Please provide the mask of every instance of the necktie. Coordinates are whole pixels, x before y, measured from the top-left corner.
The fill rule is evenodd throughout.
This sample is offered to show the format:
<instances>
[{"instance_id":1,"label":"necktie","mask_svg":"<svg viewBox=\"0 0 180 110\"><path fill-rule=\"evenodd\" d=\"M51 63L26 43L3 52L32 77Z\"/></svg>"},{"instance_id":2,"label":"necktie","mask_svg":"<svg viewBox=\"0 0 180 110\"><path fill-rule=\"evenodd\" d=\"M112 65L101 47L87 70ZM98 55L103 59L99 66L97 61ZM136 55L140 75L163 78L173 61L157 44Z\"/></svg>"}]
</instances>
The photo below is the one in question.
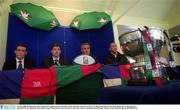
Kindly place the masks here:
<instances>
[{"instance_id":1,"label":"necktie","mask_svg":"<svg viewBox=\"0 0 180 110\"><path fill-rule=\"evenodd\" d=\"M60 65L58 60L55 60L54 63L56 65Z\"/></svg>"},{"instance_id":2,"label":"necktie","mask_svg":"<svg viewBox=\"0 0 180 110\"><path fill-rule=\"evenodd\" d=\"M22 61L19 61L18 69L20 70L23 69L22 66Z\"/></svg>"}]
</instances>

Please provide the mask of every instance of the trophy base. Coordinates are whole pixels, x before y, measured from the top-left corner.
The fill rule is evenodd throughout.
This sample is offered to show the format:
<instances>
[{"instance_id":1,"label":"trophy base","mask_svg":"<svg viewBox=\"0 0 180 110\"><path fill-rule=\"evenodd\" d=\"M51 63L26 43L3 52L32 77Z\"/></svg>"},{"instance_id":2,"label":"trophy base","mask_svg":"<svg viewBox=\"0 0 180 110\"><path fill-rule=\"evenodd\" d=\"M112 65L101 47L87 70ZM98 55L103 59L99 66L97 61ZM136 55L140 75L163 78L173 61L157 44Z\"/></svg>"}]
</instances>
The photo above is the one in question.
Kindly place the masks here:
<instances>
[{"instance_id":1,"label":"trophy base","mask_svg":"<svg viewBox=\"0 0 180 110\"><path fill-rule=\"evenodd\" d=\"M149 81L146 79L140 79L138 80L128 80L128 86L150 86L157 85L155 81L156 80ZM161 81L162 85L168 84L170 82L166 79L168 78L161 78Z\"/></svg>"},{"instance_id":2,"label":"trophy base","mask_svg":"<svg viewBox=\"0 0 180 110\"><path fill-rule=\"evenodd\" d=\"M155 83L153 79L151 82L146 79L141 79L139 80L128 80L128 86L150 86L155 85Z\"/></svg>"}]
</instances>

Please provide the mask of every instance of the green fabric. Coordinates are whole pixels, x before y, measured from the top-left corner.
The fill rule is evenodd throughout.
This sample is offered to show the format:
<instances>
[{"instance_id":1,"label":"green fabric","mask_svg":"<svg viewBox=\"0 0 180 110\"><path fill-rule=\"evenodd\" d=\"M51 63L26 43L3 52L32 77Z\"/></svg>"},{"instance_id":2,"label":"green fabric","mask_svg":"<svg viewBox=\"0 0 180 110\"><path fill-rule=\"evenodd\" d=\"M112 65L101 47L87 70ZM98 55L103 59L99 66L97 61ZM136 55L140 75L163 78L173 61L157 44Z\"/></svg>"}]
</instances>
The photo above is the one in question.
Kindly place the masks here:
<instances>
[{"instance_id":1,"label":"green fabric","mask_svg":"<svg viewBox=\"0 0 180 110\"><path fill-rule=\"evenodd\" d=\"M89 13L84 13L75 17L71 23L70 26L73 28L80 30L94 29L98 29L102 27L107 24L107 23L111 21L111 17L107 14L104 12L87 12ZM101 20L103 19L104 21Z\"/></svg>"},{"instance_id":2,"label":"green fabric","mask_svg":"<svg viewBox=\"0 0 180 110\"><path fill-rule=\"evenodd\" d=\"M121 78L122 85L128 85L128 79L126 78Z\"/></svg>"},{"instance_id":3,"label":"green fabric","mask_svg":"<svg viewBox=\"0 0 180 110\"><path fill-rule=\"evenodd\" d=\"M40 6L35 5L30 3L15 3L17 4L13 4L9 7L11 7L11 12L14 14L20 19L25 22L28 26L43 30L48 31L60 25L58 21L52 12ZM55 23L56 24L52 25L53 23L51 22L55 21Z\"/></svg>"},{"instance_id":4,"label":"green fabric","mask_svg":"<svg viewBox=\"0 0 180 110\"><path fill-rule=\"evenodd\" d=\"M137 70L138 71L134 71L134 79L137 80L145 78L144 77L143 73L141 71Z\"/></svg>"},{"instance_id":5,"label":"green fabric","mask_svg":"<svg viewBox=\"0 0 180 110\"><path fill-rule=\"evenodd\" d=\"M54 102L54 96L47 96L49 97L36 98L32 98L24 99L26 98L20 99L20 104L53 104Z\"/></svg>"},{"instance_id":6,"label":"green fabric","mask_svg":"<svg viewBox=\"0 0 180 110\"><path fill-rule=\"evenodd\" d=\"M71 66L54 66L54 67L56 71L57 88L62 87L63 87L72 83L82 78L83 76L82 77L82 72L80 66L81 65L75 65Z\"/></svg>"},{"instance_id":7,"label":"green fabric","mask_svg":"<svg viewBox=\"0 0 180 110\"><path fill-rule=\"evenodd\" d=\"M96 102L97 96L98 98L100 88L104 87L103 86L103 81L102 74L98 72L94 73L77 81L74 83L65 87L58 89L57 93L56 94L56 103L59 104L95 104Z\"/></svg>"}]
</instances>

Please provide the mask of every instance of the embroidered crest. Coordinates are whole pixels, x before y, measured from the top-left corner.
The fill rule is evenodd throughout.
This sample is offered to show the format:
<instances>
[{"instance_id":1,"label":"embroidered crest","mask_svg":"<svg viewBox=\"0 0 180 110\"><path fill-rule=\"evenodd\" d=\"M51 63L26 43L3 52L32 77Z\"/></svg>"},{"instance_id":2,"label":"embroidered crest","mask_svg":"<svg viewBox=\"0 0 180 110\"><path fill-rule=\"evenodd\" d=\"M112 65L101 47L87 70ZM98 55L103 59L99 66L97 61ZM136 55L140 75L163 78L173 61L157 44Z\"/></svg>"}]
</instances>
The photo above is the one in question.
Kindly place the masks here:
<instances>
[{"instance_id":1,"label":"embroidered crest","mask_svg":"<svg viewBox=\"0 0 180 110\"><path fill-rule=\"evenodd\" d=\"M160 77L160 73L159 73L158 69L156 69L152 71L153 78L154 77Z\"/></svg>"},{"instance_id":2,"label":"embroidered crest","mask_svg":"<svg viewBox=\"0 0 180 110\"><path fill-rule=\"evenodd\" d=\"M22 16L25 21L27 21L31 19L33 17L30 16L30 12L29 14L26 10L21 10L20 12L20 16Z\"/></svg>"},{"instance_id":3,"label":"embroidered crest","mask_svg":"<svg viewBox=\"0 0 180 110\"><path fill-rule=\"evenodd\" d=\"M84 56L83 59L83 64L89 64L88 61L88 57Z\"/></svg>"},{"instance_id":4,"label":"embroidered crest","mask_svg":"<svg viewBox=\"0 0 180 110\"><path fill-rule=\"evenodd\" d=\"M51 27L55 27L59 24L58 23L56 19L53 19L50 24L51 24Z\"/></svg>"},{"instance_id":5,"label":"embroidered crest","mask_svg":"<svg viewBox=\"0 0 180 110\"><path fill-rule=\"evenodd\" d=\"M81 22L77 19L73 21L73 23L75 27L79 27L79 22Z\"/></svg>"},{"instance_id":6,"label":"embroidered crest","mask_svg":"<svg viewBox=\"0 0 180 110\"><path fill-rule=\"evenodd\" d=\"M39 81L34 81L32 82L33 86L34 87L42 87L41 82Z\"/></svg>"},{"instance_id":7,"label":"embroidered crest","mask_svg":"<svg viewBox=\"0 0 180 110\"><path fill-rule=\"evenodd\" d=\"M152 44L147 44L147 47L148 51L153 51L153 49Z\"/></svg>"},{"instance_id":8,"label":"embroidered crest","mask_svg":"<svg viewBox=\"0 0 180 110\"><path fill-rule=\"evenodd\" d=\"M152 69L151 62L149 61L145 63L146 65L146 69Z\"/></svg>"},{"instance_id":9,"label":"embroidered crest","mask_svg":"<svg viewBox=\"0 0 180 110\"><path fill-rule=\"evenodd\" d=\"M108 21L104 18L102 17L98 19L98 22L103 23L107 22Z\"/></svg>"}]
</instances>

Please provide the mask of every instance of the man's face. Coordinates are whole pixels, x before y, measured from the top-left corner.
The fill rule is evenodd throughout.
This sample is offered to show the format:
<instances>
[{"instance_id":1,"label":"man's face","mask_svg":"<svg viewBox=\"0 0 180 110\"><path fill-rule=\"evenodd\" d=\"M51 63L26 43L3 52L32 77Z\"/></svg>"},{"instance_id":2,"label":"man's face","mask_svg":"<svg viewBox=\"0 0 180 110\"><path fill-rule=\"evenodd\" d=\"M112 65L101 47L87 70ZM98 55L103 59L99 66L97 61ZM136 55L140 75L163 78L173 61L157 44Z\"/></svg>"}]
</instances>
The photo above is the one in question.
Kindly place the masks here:
<instances>
[{"instance_id":1,"label":"man's face","mask_svg":"<svg viewBox=\"0 0 180 110\"><path fill-rule=\"evenodd\" d=\"M88 45L82 45L81 48L81 53L85 55L90 55L90 46Z\"/></svg>"},{"instance_id":2,"label":"man's face","mask_svg":"<svg viewBox=\"0 0 180 110\"><path fill-rule=\"evenodd\" d=\"M53 47L51 51L52 57L60 57L60 55L61 51L59 46L54 46L56 47Z\"/></svg>"},{"instance_id":3,"label":"man's face","mask_svg":"<svg viewBox=\"0 0 180 110\"><path fill-rule=\"evenodd\" d=\"M18 46L15 51L16 58L20 59L20 60L24 58L25 58L25 57L27 54L26 47L20 46Z\"/></svg>"},{"instance_id":4,"label":"man's face","mask_svg":"<svg viewBox=\"0 0 180 110\"><path fill-rule=\"evenodd\" d=\"M114 53L118 52L117 51L117 45L115 43L111 43L110 47L110 51Z\"/></svg>"}]
</instances>

